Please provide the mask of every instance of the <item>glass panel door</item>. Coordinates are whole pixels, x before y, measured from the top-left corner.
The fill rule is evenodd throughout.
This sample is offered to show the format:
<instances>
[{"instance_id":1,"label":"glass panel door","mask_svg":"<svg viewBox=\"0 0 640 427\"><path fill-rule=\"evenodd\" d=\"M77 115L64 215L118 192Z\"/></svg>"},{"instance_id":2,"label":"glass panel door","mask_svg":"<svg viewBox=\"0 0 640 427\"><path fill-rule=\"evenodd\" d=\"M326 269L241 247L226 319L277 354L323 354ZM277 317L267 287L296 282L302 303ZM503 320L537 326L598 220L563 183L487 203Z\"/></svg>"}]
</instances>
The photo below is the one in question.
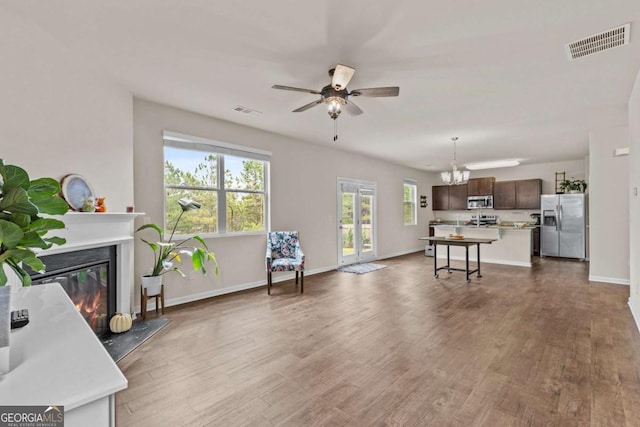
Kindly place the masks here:
<instances>
[{"instance_id":1,"label":"glass panel door","mask_svg":"<svg viewBox=\"0 0 640 427\"><path fill-rule=\"evenodd\" d=\"M339 243L338 264L345 265L369 261L375 259L375 250L376 246L375 235L375 184L357 181L338 179L338 239Z\"/></svg>"},{"instance_id":2,"label":"glass panel door","mask_svg":"<svg viewBox=\"0 0 640 427\"><path fill-rule=\"evenodd\" d=\"M357 258L356 254L355 237L357 233L355 226L357 222L357 219L355 215L355 200L358 193L342 193L341 202L341 212L339 232L341 243L341 250L340 257L343 261L340 264L350 264L356 262Z\"/></svg>"}]
</instances>

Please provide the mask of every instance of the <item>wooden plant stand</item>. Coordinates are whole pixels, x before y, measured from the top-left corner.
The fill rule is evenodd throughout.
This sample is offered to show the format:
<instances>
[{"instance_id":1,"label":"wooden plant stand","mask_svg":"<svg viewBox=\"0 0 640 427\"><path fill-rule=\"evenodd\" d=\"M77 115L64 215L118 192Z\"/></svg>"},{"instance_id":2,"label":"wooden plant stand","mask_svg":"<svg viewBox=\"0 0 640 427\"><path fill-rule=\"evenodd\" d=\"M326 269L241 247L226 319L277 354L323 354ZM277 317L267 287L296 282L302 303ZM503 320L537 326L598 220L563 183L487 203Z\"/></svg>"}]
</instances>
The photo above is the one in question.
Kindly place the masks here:
<instances>
[{"instance_id":1,"label":"wooden plant stand","mask_svg":"<svg viewBox=\"0 0 640 427\"><path fill-rule=\"evenodd\" d=\"M141 309L141 314L143 321L146 317L148 300L155 297L155 307L156 315L158 312L158 308L161 304L161 314L164 314L165 301L164 296L164 283L161 286L160 294L152 295L147 295L147 288L141 287L140 295L141 295L140 301Z\"/></svg>"}]
</instances>

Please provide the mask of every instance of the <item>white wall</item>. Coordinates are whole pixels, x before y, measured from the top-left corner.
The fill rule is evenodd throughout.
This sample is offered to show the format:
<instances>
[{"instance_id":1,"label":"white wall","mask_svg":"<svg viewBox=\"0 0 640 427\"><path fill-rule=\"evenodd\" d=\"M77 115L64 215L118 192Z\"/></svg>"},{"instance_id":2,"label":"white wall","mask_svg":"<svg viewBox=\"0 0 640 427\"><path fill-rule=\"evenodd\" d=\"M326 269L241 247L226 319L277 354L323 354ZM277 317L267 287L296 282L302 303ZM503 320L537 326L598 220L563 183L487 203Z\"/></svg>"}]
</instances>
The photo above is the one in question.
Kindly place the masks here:
<instances>
[{"instance_id":1,"label":"white wall","mask_svg":"<svg viewBox=\"0 0 640 427\"><path fill-rule=\"evenodd\" d=\"M629 163L629 178L630 184L629 207L630 228L629 231L630 249L629 253L630 267L630 292L629 305L640 330L640 261L640 217L640 199L638 196L638 187L640 187L640 74L639 72L632 92L629 101L629 117L628 121L629 131L630 152Z\"/></svg>"},{"instance_id":2,"label":"white wall","mask_svg":"<svg viewBox=\"0 0 640 427\"><path fill-rule=\"evenodd\" d=\"M271 133L139 99L134 99L134 133L135 193L136 209L147 213L150 221L163 224L163 159L162 130L168 130L234 144L248 146L272 152L271 167L271 229L298 230L301 234L301 242L305 252L307 272L322 271L335 268L337 261L336 191L337 177L350 178L377 182L377 201L378 257L386 257L420 250L425 247L417 238L426 235L428 220L432 217L431 208L418 208L419 226L404 227L402 204L404 177L418 180L418 195L431 195L432 174L324 146L307 143ZM266 238L264 234L238 237L216 237L208 242L218 258L220 265L220 275L203 277L196 275L191 281L176 277L166 277L165 290L170 303L178 303L267 283L264 262ZM138 242L136 248L136 274L145 274L151 264L151 252Z\"/></svg>"},{"instance_id":3,"label":"white wall","mask_svg":"<svg viewBox=\"0 0 640 427\"><path fill-rule=\"evenodd\" d=\"M498 181L504 181L528 179L542 179L542 194L555 194L555 172L565 172L566 178L585 179L586 162L583 160L575 160L573 161L568 161L529 165L523 165L514 167L483 170L471 172L471 178L493 177ZM530 214L540 210L496 210L488 209L483 211L483 214L496 215L502 220L507 221L531 221ZM462 211L437 211L434 213L436 217L444 220L468 220L475 211L464 210ZM439 175L433 178L438 182Z\"/></svg>"},{"instance_id":4,"label":"white wall","mask_svg":"<svg viewBox=\"0 0 640 427\"><path fill-rule=\"evenodd\" d=\"M590 182L589 191L589 221L590 261L589 280L622 284L629 284L629 157L614 157L615 148L629 147L629 129L625 126L590 132L589 155Z\"/></svg>"},{"instance_id":5,"label":"white wall","mask_svg":"<svg viewBox=\"0 0 640 427\"><path fill-rule=\"evenodd\" d=\"M0 9L0 54L2 64L0 68L0 137L1 145L0 156L5 162L25 168L32 178L48 176L58 179L71 172L83 175L92 185L97 196L105 196L109 211L124 211L126 206L133 204L133 126L132 95L99 70L88 68L84 61L37 27Z\"/></svg>"}]
</instances>

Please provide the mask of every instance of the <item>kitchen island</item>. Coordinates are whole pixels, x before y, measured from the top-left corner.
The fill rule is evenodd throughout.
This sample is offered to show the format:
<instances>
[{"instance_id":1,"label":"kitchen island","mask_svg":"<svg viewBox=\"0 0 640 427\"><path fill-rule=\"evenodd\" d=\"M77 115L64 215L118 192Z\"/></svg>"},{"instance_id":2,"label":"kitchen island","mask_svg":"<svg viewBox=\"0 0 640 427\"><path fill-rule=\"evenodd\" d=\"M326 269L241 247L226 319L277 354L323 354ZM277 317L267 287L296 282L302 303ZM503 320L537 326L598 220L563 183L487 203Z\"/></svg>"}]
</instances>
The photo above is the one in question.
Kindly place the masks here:
<instances>
[{"instance_id":1,"label":"kitchen island","mask_svg":"<svg viewBox=\"0 0 640 427\"><path fill-rule=\"evenodd\" d=\"M536 227L528 226L522 228L518 227L497 225L485 226L441 224L434 226L434 236L439 237L445 237L452 234L463 235L468 238L491 239L496 239L494 243L483 248L482 261L486 263L491 263L527 267L531 267L532 230ZM457 260L465 260L465 249L452 247L450 257ZM471 253L469 258L475 261L475 254ZM445 258L447 254L438 254L438 258Z\"/></svg>"},{"instance_id":2,"label":"kitchen island","mask_svg":"<svg viewBox=\"0 0 640 427\"><path fill-rule=\"evenodd\" d=\"M115 393L128 387L128 382L93 331L74 305L66 293L58 283L50 283L41 285L19 288L13 293L11 303L12 309L28 308L30 321L26 326L12 331L10 353L11 371L0 377L0 402L6 406L37 405L41 406L58 405L64 407L64 425L68 427L108 427L115 426Z\"/></svg>"}]
</instances>

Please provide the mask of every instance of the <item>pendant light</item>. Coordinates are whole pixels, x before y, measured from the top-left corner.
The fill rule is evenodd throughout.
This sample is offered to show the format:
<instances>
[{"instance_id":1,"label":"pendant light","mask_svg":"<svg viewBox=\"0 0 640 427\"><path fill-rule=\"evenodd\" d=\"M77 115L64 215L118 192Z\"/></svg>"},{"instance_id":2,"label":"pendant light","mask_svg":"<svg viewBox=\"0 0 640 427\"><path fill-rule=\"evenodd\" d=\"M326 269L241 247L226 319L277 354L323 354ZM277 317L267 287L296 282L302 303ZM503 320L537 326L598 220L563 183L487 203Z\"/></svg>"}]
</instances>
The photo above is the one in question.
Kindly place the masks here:
<instances>
[{"instance_id":1,"label":"pendant light","mask_svg":"<svg viewBox=\"0 0 640 427\"><path fill-rule=\"evenodd\" d=\"M468 171L460 171L457 169L456 156L456 142L458 139L458 137L452 137L453 145L454 143L453 159L451 163L452 168L452 172L442 172L441 175L442 180L445 184L452 185L457 185L466 184L469 178L470 172Z\"/></svg>"}]
</instances>

